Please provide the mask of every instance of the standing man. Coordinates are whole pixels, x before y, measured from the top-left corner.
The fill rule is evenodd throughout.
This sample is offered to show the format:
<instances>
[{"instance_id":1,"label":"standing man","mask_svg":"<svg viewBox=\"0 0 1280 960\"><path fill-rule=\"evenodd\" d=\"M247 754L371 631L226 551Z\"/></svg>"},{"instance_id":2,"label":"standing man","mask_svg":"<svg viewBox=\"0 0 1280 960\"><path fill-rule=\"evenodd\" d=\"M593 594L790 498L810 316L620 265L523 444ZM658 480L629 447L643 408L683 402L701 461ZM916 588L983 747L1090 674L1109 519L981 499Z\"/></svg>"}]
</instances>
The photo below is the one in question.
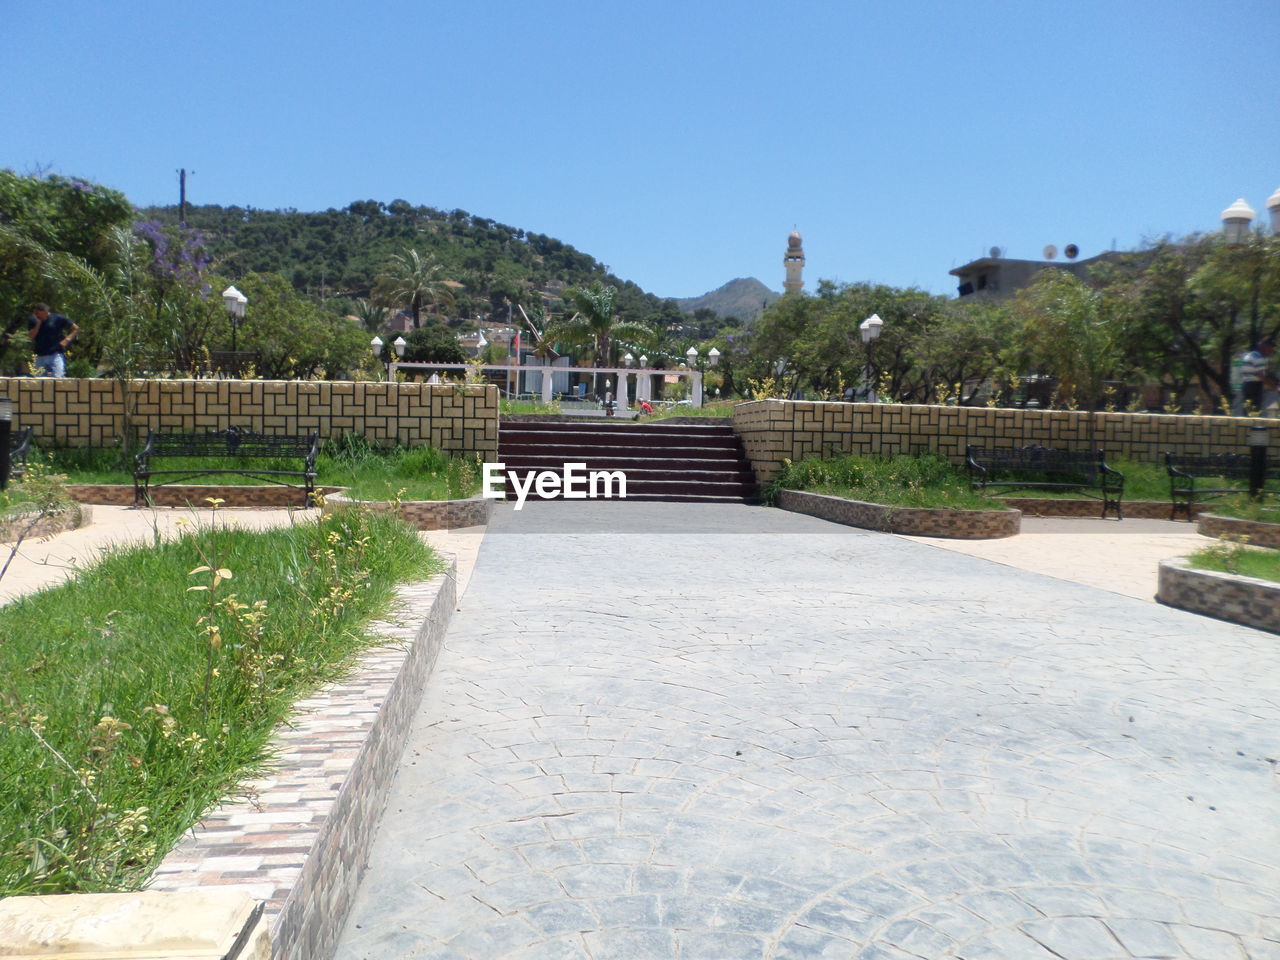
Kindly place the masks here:
<instances>
[{"instance_id":1,"label":"standing man","mask_svg":"<svg viewBox=\"0 0 1280 960\"><path fill-rule=\"evenodd\" d=\"M28 333L35 354L34 367L44 375L58 378L64 377L66 372L65 353L66 348L79 332L79 327L62 314L52 313L47 303L36 303L28 323Z\"/></svg>"},{"instance_id":2,"label":"standing man","mask_svg":"<svg viewBox=\"0 0 1280 960\"><path fill-rule=\"evenodd\" d=\"M1268 361L1275 349L1275 339L1269 336L1258 341L1254 349L1244 355L1241 367L1242 383L1242 398L1245 404L1251 404L1254 411L1261 410L1263 402L1264 381L1268 372Z\"/></svg>"}]
</instances>

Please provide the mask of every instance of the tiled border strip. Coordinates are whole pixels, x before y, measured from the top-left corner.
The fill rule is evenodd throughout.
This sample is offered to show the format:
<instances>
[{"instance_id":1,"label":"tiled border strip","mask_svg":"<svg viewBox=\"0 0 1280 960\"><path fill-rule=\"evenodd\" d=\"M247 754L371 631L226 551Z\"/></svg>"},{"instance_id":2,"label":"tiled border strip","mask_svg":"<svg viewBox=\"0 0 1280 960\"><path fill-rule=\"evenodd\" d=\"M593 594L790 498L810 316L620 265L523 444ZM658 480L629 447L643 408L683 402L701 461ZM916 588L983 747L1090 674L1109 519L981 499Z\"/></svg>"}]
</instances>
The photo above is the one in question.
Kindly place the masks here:
<instances>
[{"instance_id":1,"label":"tiled border strip","mask_svg":"<svg viewBox=\"0 0 1280 960\"><path fill-rule=\"evenodd\" d=\"M1018 510L973 510L894 507L803 491L781 490L777 499L780 508L821 518L830 521L868 529L898 534L960 539L993 539L1014 536L1019 532L1021 515Z\"/></svg>"},{"instance_id":2,"label":"tiled border strip","mask_svg":"<svg viewBox=\"0 0 1280 960\"><path fill-rule=\"evenodd\" d=\"M256 795L217 807L165 858L152 879L152 890L181 890L209 886L240 885L253 897L267 901L267 914L274 917L273 960L310 960L331 955L344 923L405 744L410 724L438 655L456 600L456 563L446 573L424 582L401 587L396 618L373 626L388 642L366 653L351 678L329 686L298 704L292 719L276 731L271 748L277 758L271 774L248 785Z\"/></svg>"},{"instance_id":3,"label":"tiled border strip","mask_svg":"<svg viewBox=\"0 0 1280 960\"><path fill-rule=\"evenodd\" d=\"M1253 521L1213 514L1200 515L1197 528L1200 534L1208 537L1224 539L1242 540L1253 546L1260 546L1280 549L1280 523Z\"/></svg>"},{"instance_id":4,"label":"tiled border strip","mask_svg":"<svg viewBox=\"0 0 1280 960\"><path fill-rule=\"evenodd\" d=\"M1193 569L1184 559L1163 560L1159 567L1158 601L1167 605L1270 632L1280 634L1280 583L1221 572Z\"/></svg>"}]
</instances>

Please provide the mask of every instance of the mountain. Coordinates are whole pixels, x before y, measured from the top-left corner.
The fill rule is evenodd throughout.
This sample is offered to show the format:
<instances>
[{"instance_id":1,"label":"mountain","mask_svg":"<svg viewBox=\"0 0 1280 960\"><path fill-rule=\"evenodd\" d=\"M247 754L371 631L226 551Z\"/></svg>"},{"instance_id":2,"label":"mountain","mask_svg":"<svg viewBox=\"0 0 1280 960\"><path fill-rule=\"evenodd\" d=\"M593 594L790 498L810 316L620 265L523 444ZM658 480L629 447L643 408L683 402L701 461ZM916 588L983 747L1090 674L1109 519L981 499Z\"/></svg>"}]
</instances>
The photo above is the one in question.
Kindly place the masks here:
<instances>
[{"instance_id":1,"label":"mountain","mask_svg":"<svg viewBox=\"0 0 1280 960\"><path fill-rule=\"evenodd\" d=\"M518 228L460 210L446 211L396 200L388 204L369 200L326 211L268 210L212 205L187 207L187 226L199 231L220 274L233 280L247 272L280 272L300 291L349 313L352 299L367 297L392 256L412 248L440 263L442 277L456 283L450 317L509 320L514 304L564 309L559 297L567 285L586 285L597 280L618 287L617 309L625 319L667 325L663 301L634 284L614 276L598 260L555 238ZM178 223L178 207L164 206L137 210L138 218L168 226Z\"/></svg>"},{"instance_id":2,"label":"mountain","mask_svg":"<svg viewBox=\"0 0 1280 960\"><path fill-rule=\"evenodd\" d=\"M756 278L737 278L710 292L699 297L676 299L675 302L681 310L690 313L700 308L712 309L721 317L737 317L746 322L751 322L763 311L764 307L781 298L781 295L771 290Z\"/></svg>"}]
</instances>

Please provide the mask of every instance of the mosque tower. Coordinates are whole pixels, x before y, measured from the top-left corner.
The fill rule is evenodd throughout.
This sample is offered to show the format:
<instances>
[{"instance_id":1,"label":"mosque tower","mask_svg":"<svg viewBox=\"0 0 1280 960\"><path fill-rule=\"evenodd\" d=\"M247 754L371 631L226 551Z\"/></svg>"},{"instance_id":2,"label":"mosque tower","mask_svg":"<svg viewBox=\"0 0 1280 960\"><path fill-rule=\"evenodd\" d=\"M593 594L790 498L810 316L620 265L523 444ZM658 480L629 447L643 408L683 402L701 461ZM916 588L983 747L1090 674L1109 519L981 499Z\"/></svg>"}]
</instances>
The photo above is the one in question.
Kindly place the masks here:
<instances>
[{"instance_id":1,"label":"mosque tower","mask_svg":"<svg viewBox=\"0 0 1280 960\"><path fill-rule=\"evenodd\" d=\"M785 294L799 293L803 287L802 271L805 263L805 257L802 246L802 239L799 233L793 230L788 239L786 252L784 256L784 263L786 278L783 285Z\"/></svg>"}]
</instances>

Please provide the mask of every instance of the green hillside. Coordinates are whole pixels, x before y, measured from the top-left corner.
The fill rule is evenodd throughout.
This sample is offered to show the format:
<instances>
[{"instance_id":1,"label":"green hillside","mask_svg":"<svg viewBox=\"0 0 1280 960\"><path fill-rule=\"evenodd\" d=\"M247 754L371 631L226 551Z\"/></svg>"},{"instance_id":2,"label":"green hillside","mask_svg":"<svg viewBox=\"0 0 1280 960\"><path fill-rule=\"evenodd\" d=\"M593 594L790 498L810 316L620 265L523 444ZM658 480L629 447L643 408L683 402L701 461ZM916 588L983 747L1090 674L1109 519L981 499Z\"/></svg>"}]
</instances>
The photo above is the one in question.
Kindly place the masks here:
<instances>
[{"instance_id":1,"label":"green hillside","mask_svg":"<svg viewBox=\"0 0 1280 960\"><path fill-rule=\"evenodd\" d=\"M544 303L555 310L559 293L567 285L585 284L598 279L619 287L619 312L628 319L667 323L678 322L681 313L676 306L608 273L600 262L555 238L457 210L445 211L397 200L387 204L369 200L319 212L215 206L188 206L186 224L203 234L218 273L233 279L250 272L280 272L298 291L320 299L367 297L391 256L413 248L442 264L442 276L461 285L450 313L455 317L507 319L509 306ZM139 208L138 218L172 225L179 221L177 206Z\"/></svg>"}]
</instances>

